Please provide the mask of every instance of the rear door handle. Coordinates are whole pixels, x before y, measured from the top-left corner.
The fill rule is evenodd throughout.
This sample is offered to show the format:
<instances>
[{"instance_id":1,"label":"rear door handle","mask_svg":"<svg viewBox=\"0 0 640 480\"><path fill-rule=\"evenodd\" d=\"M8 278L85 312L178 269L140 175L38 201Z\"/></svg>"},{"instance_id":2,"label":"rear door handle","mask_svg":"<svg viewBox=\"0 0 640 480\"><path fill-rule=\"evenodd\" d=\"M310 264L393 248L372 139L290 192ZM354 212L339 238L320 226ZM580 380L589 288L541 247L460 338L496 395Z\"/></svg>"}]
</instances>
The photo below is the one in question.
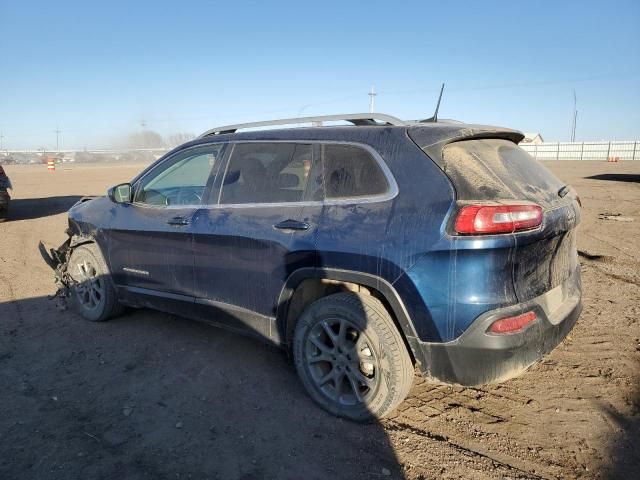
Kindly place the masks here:
<instances>
[{"instance_id":1,"label":"rear door handle","mask_svg":"<svg viewBox=\"0 0 640 480\"><path fill-rule=\"evenodd\" d=\"M302 231L310 229L310 224L305 222L288 219L276 224L273 226L275 229L288 230L295 230Z\"/></svg>"},{"instance_id":2,"label":"rear door handle","mask_svg":"<svg viewBox=\"0 0 640 480\"><path fill-rule=\"evenodd\" d=\"M169 225L176 226L184 226L189 225L190 221L191 220L187 217L180 216L176 216L167 221L168 226Z\"/></svg>"}]
</instances>

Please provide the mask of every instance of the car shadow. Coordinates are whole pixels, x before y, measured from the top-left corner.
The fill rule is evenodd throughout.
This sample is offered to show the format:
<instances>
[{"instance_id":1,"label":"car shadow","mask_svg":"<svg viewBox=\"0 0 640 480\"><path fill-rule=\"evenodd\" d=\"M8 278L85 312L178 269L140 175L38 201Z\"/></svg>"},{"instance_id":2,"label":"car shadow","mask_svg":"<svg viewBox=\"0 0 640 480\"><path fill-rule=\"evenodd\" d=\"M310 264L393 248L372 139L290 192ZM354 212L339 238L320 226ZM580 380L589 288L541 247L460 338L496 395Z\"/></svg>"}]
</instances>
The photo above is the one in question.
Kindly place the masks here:
<instances>
[{"instance_id":1,"label":"car shadow","mask_svg":"<svg viewBox=\"0 0 640 480\"><path fill-rule=\"evenodd\" d=\"M320 409L307 395L293 368L282 351L252 339L201 323L146 309L130 310L122 316L101 324L85 321L70 310L59 311L54 300L38 297L0 303L0 403L4 407L0 420L0 432L7 441L0 442L0 478L8 478L148 478L223 478L227 479L298 478L403 478L403 472L387 434L379 422L360 424L337 418Z\"/></svg>"},{"instance_id":2,"label":"car shadow","mask_svg":"<svg viewBox=\"0 0 640 480\"><path fill-rule=\"evenodd\" d=\"M605 478L615 479L632 478L637 475L638 469L640 466L640 451L638 448L637 441L640 437L640 375L636 375L635 390L628 402L630 406L631 414L626 416L622 414L610 405L606 404L601 405L602 411L606 416L617 428L617 435L612 439L609 449L612 460L612 469L606 473Z\"/></svg>"},{"instance_id":3,"label":"car shadow","mask_svg":"<svg viewBox=\"0 0 640 480\"><path fill-rule=\"evenodd\" d=\"M67 211L78 201L83 197L76 195L69 195L67 196L62 196L38 198L20 199L12 199L10 203L7 221L28 220L51 216L63 213Z\"/></svg>"},{"instance_id":4,"label":"car shadow","mask_svg":"<svg viewBox=\"0 0 640 480\"><path fill-rule=\"evenodd\" d=\"M586 179L598 180L623 182L640 183L640 174L611 173L607 173L605 174L600 174L584 177Z\"/></svg>"}]
</instances>

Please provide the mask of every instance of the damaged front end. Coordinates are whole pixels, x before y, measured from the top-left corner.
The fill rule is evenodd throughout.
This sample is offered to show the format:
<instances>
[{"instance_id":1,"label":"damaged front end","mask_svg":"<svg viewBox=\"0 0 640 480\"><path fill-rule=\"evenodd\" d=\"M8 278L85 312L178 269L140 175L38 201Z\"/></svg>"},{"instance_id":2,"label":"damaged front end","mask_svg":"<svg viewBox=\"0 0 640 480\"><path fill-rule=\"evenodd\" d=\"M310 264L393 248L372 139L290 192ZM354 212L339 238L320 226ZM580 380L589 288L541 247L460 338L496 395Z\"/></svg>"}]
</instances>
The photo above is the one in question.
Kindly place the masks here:
<instances>
[{"instance_id":1,"label":"damaged front end","mask_svg":"<svg viewBox=\"0 0 640 480\"><path fill-rule=\"evenodd\" d=\"M65 298L69 296L69 290L72 285L76 283L69 273L68 268L69 263L73 250L80 245L93 242L95 240L87 233L83 233L82 229L78 228L78 223L70 219L69 228L65 232L68 236L67 240L57 248L49 248L41 241L38 246L39 251L45 263L53 269L55 278L55 283L58 289L56 293L52 298L60 297ZM69 211L71 212L76 208L98 197L85 196L76 202Z\"/></svg>"},{"instance_id":2,"label":"damaged front end","mask_svg":"<svg viewBox=\"0 0 640 480\"><path fill-rule=\"evenodd\" d=\"M52 298L60 297L64 298L68 296L70 284L72 280L67 271L71 248L71 236L62 245L56 249L52 248L47 248L41 240L39 243L38 248L43 259L54 271L55 283L58 289Z\"/></svg>"},{"instance_id":3,"label":"damaged front end","mask_svg":"<svg viewBox=\"0 0 640 480\"><path fill-rule=\"evenodd\" d=\"M69 237L64 243L57 248L47 248L41 240L39 243L38 248L41 255L46 264L50 266L54 271L55 283L58 289L51 298L67 298L69 295L69 290L75 282L69 273L68 267L71 254L76 247L82 244L90 242L91 240L80 236L74 235L70 230L66 230Z\"/></svg>"}]
</instances>

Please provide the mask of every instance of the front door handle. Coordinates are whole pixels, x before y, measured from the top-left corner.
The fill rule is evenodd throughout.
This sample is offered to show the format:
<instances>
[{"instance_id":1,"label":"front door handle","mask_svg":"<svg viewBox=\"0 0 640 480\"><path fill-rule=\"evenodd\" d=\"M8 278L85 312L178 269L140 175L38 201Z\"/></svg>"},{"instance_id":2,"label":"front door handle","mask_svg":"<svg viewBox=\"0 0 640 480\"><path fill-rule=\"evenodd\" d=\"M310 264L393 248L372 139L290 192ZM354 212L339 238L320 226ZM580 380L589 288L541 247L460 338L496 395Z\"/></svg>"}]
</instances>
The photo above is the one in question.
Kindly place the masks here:
<instances>
[{"instance_id":1,"label":"front door handle","mask_svg":"<svg viewBox=\"0 0 640 480\"><path fill-rule=\"evenodd\" d=\"M278 223L273 226L276 229L287 230L291 230L304 231L310 229L310 224L305 222L289 219Z\"/></svg>"},{"instance_id":2,"label":"front door handle","mask_svg":"<svg viewBox=\"0 0 640 480\"><path fill-rule=\"evenodd\" d=\"M176 226L184 226L189 225L190 221L191 220L187 217L180 216L176 216L167 221L168 226L169 225Z\"/></svg>"}]
</instances>

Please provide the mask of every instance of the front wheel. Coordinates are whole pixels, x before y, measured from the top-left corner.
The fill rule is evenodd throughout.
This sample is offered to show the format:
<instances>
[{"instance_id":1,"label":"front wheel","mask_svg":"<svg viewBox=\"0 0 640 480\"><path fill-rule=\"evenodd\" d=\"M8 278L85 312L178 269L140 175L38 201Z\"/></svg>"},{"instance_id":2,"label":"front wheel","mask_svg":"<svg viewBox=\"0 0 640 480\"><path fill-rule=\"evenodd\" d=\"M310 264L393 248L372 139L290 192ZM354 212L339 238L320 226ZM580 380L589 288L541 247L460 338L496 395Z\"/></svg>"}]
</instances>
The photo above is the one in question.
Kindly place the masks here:
<instances>
[{"instance_id":1,"label":"front wheel","mask_svg":"<svg viewBox=\"0 0 640 480\"><path fill-rule=\"evenodd\" d=\"M100 251L95 244L86 244L78 247L73 250L67 266L67 272L73 281L70 289L72 302L75 310L83 317L88 320L97 322L106 320L123 312L123 307L118 303L116 293L111 280L108 269Z\"/></svg>"},{"instance_id":2,"label":"front wheel","mask_svg":"<svg viewBox=\"0 0 640 480\"><path fill-rule=\"evenodd\" d=\"M324 409L338 416L358 421L384 417L403 401L411 388L414 374L413 365L402 338L391 317L381 302L372 296L350 293L339 293L322 298L311 304L303 313L296 326L293 345L294 361L299 375L308 393Z\"/></svg>"}]
</instances>

